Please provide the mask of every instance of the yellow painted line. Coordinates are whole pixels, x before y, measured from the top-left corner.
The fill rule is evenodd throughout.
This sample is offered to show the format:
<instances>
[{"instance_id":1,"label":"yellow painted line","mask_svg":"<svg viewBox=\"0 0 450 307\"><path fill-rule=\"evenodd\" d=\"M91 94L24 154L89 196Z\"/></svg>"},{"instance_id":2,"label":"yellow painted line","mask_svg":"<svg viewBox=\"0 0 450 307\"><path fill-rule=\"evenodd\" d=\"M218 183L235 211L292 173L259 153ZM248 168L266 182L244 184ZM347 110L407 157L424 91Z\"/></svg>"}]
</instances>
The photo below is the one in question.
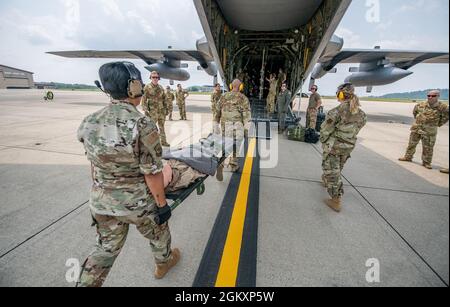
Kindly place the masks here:
<instances>
[{"instance_id":1,"label":"yellow painted line","mask_svg":"<svg viewBox=\"0 0 450 307\"><path fill-rule=\"evenodd\" d=\"M241 250L243 237L244 227L247 209L248 199L253 163L253 159L256 147L256 139L251 139L249 146L240 183L232 217L219 270L216 282L216 287L236 287Z\"/></svg>"}]
</instances>

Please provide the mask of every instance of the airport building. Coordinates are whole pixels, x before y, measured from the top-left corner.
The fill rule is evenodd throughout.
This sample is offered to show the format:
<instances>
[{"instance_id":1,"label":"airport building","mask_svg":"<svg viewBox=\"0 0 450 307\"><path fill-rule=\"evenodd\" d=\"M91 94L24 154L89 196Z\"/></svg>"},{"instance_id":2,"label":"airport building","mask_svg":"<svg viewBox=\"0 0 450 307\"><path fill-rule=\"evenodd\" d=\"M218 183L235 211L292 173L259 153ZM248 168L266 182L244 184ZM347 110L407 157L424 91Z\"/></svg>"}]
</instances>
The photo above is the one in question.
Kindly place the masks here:
<instances>
[{"instance_id":1,"label":"airport building","mask_svg":"<svg viewBox=\"0 0 450 307\"><path fill-rule=\"evenodd\" d=\"M8 66L0 65L0 89L30 89L34 88L33 72L31 72L15 68L10 67Z\"/></svg>"}]
</instances>

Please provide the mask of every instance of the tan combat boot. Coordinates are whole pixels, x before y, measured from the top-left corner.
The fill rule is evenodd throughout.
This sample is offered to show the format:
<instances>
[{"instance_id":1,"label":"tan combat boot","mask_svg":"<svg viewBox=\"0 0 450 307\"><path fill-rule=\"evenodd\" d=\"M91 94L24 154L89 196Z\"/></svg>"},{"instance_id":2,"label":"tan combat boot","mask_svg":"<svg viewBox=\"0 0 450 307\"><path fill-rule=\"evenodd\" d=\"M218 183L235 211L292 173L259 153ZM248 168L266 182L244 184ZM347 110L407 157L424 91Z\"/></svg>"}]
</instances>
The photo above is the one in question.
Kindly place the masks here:
<instances>
[{"instance_id":1,"label":"tan combat boot","mask_svg":"<svg viewBox=\"0 0 450 307\"><path fill-rule=\"evenodd\" d=\"M220 165L217 170L216 174L216 178L219 182L223 182L224 178L223 174L224 166L222 165Z\"/></svg>"},{"instance_id":2,"label":"tan combat boot","mask_svg":"<svg viewBox=\"0 0 450 307\"><path fill-rule=\"evenodd\" d=\"M399 161L404 162L412 162L412 159L405 157L401 157L403 158L399 158Z\"/></svg>"},{"instance_id":3,"label":"tan combat boot","mask_svg":"<svg viewBox=\"0 0 450 307\"><path fill-rule=\"evenodd\" d=\"M340 196L335 198L327 200L325 200L326 205L332 209L334 211L338 213L340 213L342 209L341 200Z\"/></svg>"},{"instance_id":4,"label":"tan combat boot","mask_svg":"<svg viewBox=\"0 0 450 307\"><path fill-rule=\"evenodd\" d=\"M166 141L162 141L161 144L163 147L171 147L171 145Z\"/></svg>"},{"instance_id":5,"label":"tan combat boot","mask_svg":"<svg viewBox=\"0 0 450 307\"><path fill-rule=\"evenodd\" d=\"M449 169L441 169L440 172L444 174L449 174Z\"/></svg>"},{"instance_id":6,"label":"tan combat boot","mask_svg":"<svg viewBox=\"0 0 450 307\"><path fill-rule=\"evenodd\" d=\"M423 165L426 169L432 170L434 168L429 164L424 162Z\"/></svg>"},{"instance_id":7,"label":"tan combat boot","mask_svg":"<svg viewBox=\"0 0 450 307\"><path fill-rule=\"evenodd\" d=\"M181 253L180 253L179 249L173 249L169 260L167 263L162 264L158 264L156 265L155 276L156 279L163 279L172 268L177 265L181 257Z\"/></svg>"}]
</instances>

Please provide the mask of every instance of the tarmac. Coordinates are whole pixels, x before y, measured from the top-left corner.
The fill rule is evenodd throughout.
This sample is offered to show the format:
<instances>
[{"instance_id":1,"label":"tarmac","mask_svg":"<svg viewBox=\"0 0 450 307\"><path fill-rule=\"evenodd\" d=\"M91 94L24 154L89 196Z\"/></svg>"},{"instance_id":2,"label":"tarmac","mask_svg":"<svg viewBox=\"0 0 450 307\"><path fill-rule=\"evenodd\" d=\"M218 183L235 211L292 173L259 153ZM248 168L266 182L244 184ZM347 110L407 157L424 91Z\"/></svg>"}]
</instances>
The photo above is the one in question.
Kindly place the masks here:
<instances>
[{"instance_id":1,"label":"tarmac","mask_svg":"<svg viewBox=\"0 0 450 307\"><path fill-rule=\"evenodd\" d=\"M328 196L321 184L321 146L292 142L275 134L270 142L259 140L258 148L277 148L275 167L266 167L271 163L262 156L258 179L257 252L254 256L256 271L255 285L260 287L325 286L391 287L449 286L449 177L438 170L449 165L449 125L440 128L433 166L435 170L427 170L421 166L419 147L414 163L402 163L397 160L406 150L414 105L406 103L363 102L363 109L368 113L369 123L361 132L358 146L344 171L345 183L344 211L340 214L333 213L322 202ZM0 261L0 286L73 287L74 283L67 280L71 258L83 262L95 244L95 229L91 227L89 206L90 174L82 145L77 142L76 131L83 118L108 104L108 98L101 92L55 91L55 101L43 102L44 91L35 90L0 90ZM231 174L226 172L224 182L220 183L213 178L207 179L205 195L193 195L176 210L170 223L174 246L179 247L183 254L180 264L161 282L152 277L153 262L148 243L132 228L124 248L104 286L177 287L192 286L229 188ZM166 131L173 147L185 146L209 134L212 128L209 97L192 95L187 99L188 123L180 122L175 108L174 122L167 122ZM370 259L376 259L380 266L380 283L369 283L366 279ZM331 109L337 102L325 101L325 110ZM301 106L302 118L306 105L304 101Z\"/></svg>"}]
</instances>

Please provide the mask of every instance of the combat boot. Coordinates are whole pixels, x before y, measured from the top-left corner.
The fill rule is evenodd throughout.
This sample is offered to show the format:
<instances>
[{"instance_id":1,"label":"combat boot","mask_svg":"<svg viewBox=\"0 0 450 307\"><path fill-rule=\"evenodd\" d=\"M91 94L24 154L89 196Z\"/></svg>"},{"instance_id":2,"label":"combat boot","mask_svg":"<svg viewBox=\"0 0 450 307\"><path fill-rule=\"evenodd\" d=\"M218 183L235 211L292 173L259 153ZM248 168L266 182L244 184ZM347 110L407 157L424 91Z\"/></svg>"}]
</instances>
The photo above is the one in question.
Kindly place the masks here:
<instances>
[{"instance_id":1,"label":"combat boot","mask_svg":"<svg viewBox=\"0 0 450 307\"><path fill-rule=\"evenodd\" d=\"M156 279L163 279L172 268L177 265L181 257L181 253L180 253L179 249L173 249L169 260L167 263L161 264L157 264L156 267L155 274L154 274Z\"/></svg>"},{"instance_id":2,"label":"combat boot","mask_svg":"<svg viewBox=\"0 0 450 307\"><path fill-rule=\"evenodd\" d=\"M217 170L216 174L216 178L219 182L223 182L224 179L223 174L224 166L222 165L220 165Z\"/></svg>"},{"instance_id":3,"label":"combat boot","mask_svg":"<svg viewBox=\"0 0 450 307\"><path fill-rule=\"evenodd\" d=\"M444 174L449 174L449 169L441 169L440 172Z\"/></svg>"},{"instance_id":4,"label":"combat boot","mask_svg":"<svg viewBox=\"0 0 450 307\"><path fill-rule=\"evenodd\" d=\"M163 142L165 141L161 142L161 145L164 147L171 147L171 145L167 142Z\"/></svg>"},{"instance_id":5,"label":"combat boot","mask_svg":"<svg viewBox=\"0 0 450 307\"><path fill-rule=\"evenodd\" d=\"M403 158L399 158L399 161L404 162L412 162L412 159L405 157L401 157Z\"/></svg>"},{"instance_id":6,"label":"combat boot","mask_svg":"<svg viewBox=\"0 0 450 307\"><path fill-rule=\"evenodd\" d=\"M240 166L238 165L231 165L231 172L234 173L238 173L240 170Z\"/></svg>"},{"instance_id":7,"label":"combat boot","mask_svg":"<svg viewBox=\"0 0 450 307\"><path fill-rule=\"evenodd\" d=\"M325 200L326 205L332 209L334 211L338 213L340 213L342 209L341 200L341 198L339 197L335 197L335 198L327 200Z\"/></svg>"},{"instance_id":8,"label":"combat boot","mask_svg":"<svg viewBox=\"0 0 450 307\"><path fill-rule=\"evenodd\" d=\"M432 170L433 168L431 165L431 164L424 162L423 165L426 169Z\"/></svg>"}]
</instances>

